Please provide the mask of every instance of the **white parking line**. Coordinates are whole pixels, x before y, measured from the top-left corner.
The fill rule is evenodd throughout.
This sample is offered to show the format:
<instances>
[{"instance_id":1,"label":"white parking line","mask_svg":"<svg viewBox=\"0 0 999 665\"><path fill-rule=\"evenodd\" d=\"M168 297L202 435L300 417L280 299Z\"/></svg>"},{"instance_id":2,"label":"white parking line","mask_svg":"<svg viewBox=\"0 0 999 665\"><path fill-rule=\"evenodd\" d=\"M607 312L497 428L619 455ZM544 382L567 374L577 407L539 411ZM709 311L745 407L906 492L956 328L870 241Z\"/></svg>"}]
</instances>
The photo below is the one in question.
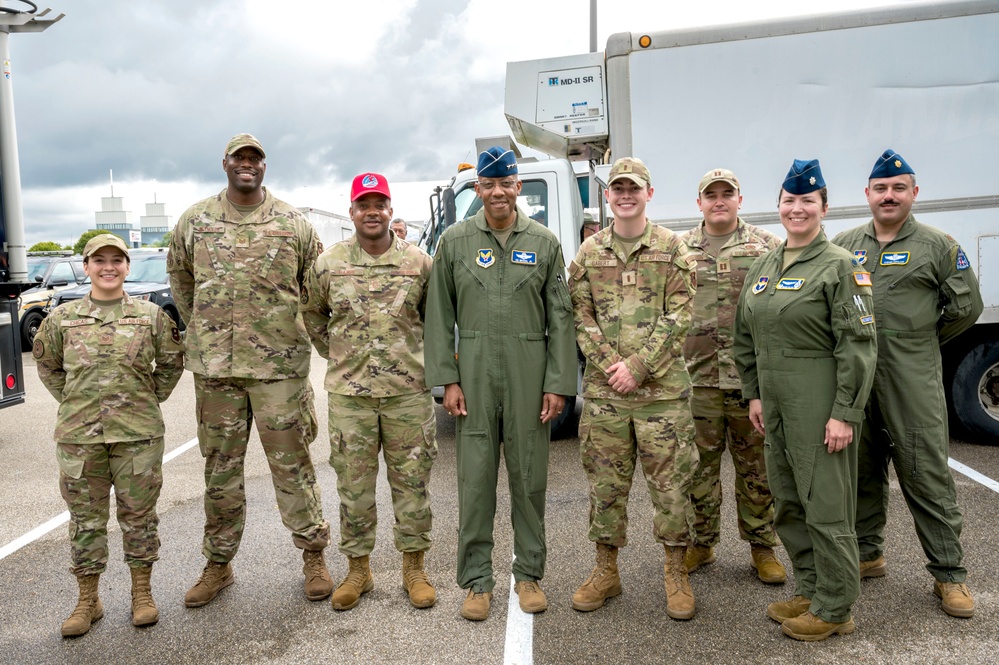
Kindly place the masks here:
<instances>
[{"instance_id":1,"label":"white parking line","mask_svg":"<svg viewBox=\"0 0 999 665\"><path fill-rule=\"evenodd\" d=\"M60 514L4 546L0 548L0 560L3 559L47 534L58 527L67 523L69 519L68 510ZM198 438L194 438L165 455L163 461L165 464L198 444Z\"/></svg>"},{"instance_id":2,"label":"white parking line","mask_svg":"<svg viewBox=\"0 0 999 665\"><path fill-rule=\"evenodd\" d=\"M951 468L990 489L999 494L999 482L984 475L949 457L948 463Z\"/></svg>"},{"instance_id":3,"label":"white parking line","mask_svg":"<svg viewBox=\"0 0 999 665\"><path fill-rule=\"evenodd\" d=\"M519 605L519 598L515 591L515 578L511 574L504 652L504 665L533 665L533 615L523 612Z\"/></svg>"}]
</instances>

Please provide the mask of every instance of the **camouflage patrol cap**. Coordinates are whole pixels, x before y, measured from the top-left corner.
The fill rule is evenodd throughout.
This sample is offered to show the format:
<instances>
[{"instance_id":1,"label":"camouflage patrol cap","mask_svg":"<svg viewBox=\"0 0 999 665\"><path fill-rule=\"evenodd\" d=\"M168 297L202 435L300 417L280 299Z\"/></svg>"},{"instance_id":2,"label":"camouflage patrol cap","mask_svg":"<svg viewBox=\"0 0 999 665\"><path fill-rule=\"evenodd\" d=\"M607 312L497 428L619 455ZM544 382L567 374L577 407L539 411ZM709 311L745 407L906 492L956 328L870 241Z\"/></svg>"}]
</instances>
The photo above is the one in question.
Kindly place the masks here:
<instances>
[{"instance_id":1,"label":"camouflage patrol cap","mask_svg":"<svg viewBox=\"0 0 999 665\"><path fill-rule=\"evenodd\" d=\"M224 157L234 153L241 148L247 147L251 147L258 151L262 157L267 157L259 141L252 135L248 133L239 133L232 137L225 148Z\"/></svg>"},{"instance_id":2,"label":"camouflage patrol cap","mask_svg":"<svg viewBox=\"0 0 999 665\"><path fill-rule=\"evenodd\" d=\"M99 250L104 247L113 247L122 251L127 258L129 254L127 244L119 236L108 233L97 235L90 239L85 246L82 254L85 259L89 257Z\"/></svg>"},{"instance_id":3,"label":"camouflage patrol cap","mask_svg":"<svg viewBox=\"0 0 999 665\"><path fill-rule=\"evenodd\" d=\"M652 183L649 170L640 159L632 157L624 157L615 161L611 169L608 180L608 186L621 179L627 179L632 181L644 188Z\"/></svg>"},{"instance_id":4,"label":"camouflage patrol cap","mask_svg":"<svg viewBox=\"0 0 999 665\"><path fill-rule=\"evenodd\" d=\"M705 174L700 181L698 188L698 194L703 193L707 187L716 182L724 182L732 186L737 190L741 189L739 181L735 174L731 171L726 169L713 169Z\"/></svg>"}]
</instances>

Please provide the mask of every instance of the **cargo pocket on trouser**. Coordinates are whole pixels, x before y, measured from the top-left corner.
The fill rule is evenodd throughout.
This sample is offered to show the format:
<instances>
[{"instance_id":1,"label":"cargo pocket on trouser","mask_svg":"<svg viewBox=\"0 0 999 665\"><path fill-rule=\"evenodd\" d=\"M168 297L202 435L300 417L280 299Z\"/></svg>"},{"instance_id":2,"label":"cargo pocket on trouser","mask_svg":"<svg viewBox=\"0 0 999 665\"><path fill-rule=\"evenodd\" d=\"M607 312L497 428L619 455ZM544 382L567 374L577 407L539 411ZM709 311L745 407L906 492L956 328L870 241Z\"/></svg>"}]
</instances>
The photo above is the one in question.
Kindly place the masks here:
<instances>
[{"instance_id":1,"label":"cargo pocket on trouser","mask_svg":"<svg viewBox=\"0 0 999 665\"><path fill-rule=\"evenodd\" d=\"M162 464L164 441L161 436L148 441L117 445L112 448L112 456L116 456L117 450L122 450L131 458L118 465L112 465L117 496L117 519L122 528L123 545L126 563L131 566L149 564L157 560L160 543L157 532L159 520L155 510L162 486Z\"/></svg>"},{"instance_id":2,"label":"cargo pocket on trouser","mask_svg":"<svg viewBox=\"0 0 999 665\"><path fill-rule=\"evenodd\" d=\"M71 547L71 561L70 572L75 575L99 574L105 569L108 556L107 545L108 495L110 491L110 474L102 480L103 487L94 488L91 478L86 477L86 455L101 448L104 444L81 445L75 444L57 444L56 455L60 470L60 491L70 513L68 531ZM87 453L79 455L73 454L78 451Z\"/></svg>"},{"instance_id":3,"label":"cargo pocket on trouser","mask_svg":"<svg viewBox=\"0 0 999 665\"><path fill-rule=\"evenodd\" d=\"M928 499L941 500L945 497L954 495L954 482L948 465L946 452L947 448L943 425L923 428L908 428L905 433L905 439L901 444L904 449L901 470L906 489L914 494Z\"/></svg>"},{"instance_id":4,"label":"cargo pocket on trouser","mask_svg":"<svg viewBox=\"0 0 999 665\"><path fill-rule=\"evenodd\" d=\"M301 417L299 423L300 431L307 446L314 442L318 434L318 421L315 409L314 400L314 392L308 377L305 377L303 390L299 393Z\"/></svg>"},{"instance_id":5,"label":"cargo pocket on trouser","mask_svg":"<svg viewBox=\"0 0 999 665\"><path fill-rule=\"evenodd\" d=\"M427 468L426 471L429 471L429 467L436 458L438 454L438 445L436 437L436 417L432 411L430 417L421 424L424 446L422 453L426 461Z\"/></svg>"}]
</instances>

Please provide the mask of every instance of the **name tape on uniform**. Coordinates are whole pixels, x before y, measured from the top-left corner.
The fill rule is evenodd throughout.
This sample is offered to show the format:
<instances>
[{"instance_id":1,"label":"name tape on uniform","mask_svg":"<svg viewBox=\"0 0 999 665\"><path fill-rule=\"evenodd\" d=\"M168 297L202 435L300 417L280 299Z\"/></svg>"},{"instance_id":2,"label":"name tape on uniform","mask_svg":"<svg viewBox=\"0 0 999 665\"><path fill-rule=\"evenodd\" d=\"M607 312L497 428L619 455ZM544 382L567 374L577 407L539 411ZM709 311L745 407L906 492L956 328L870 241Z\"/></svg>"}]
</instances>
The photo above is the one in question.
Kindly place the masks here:
<instances>
[{"instance_id":1,"label":"name tape on uniform","mask_svg":"<svg viewBox=\"0 0 999 665\"><path fill-rule=\"evenodd\" d=\"M885 253L881 255L880 265L884 266L905 265L909 262L910 254L909 250L901 252Z\"/></svg>"},{"instance_id":2,"label":"name tape on uniform","mask_svg":"<svg viewBox=\"0 0 999 665\"><path fill-rule=\"evenodd\" d=\"M776 289L781 290L800 290L805 283L805 279L801 278L788 278L786 279L782 279L777 283Z\"/></svg>"}]
</instances>

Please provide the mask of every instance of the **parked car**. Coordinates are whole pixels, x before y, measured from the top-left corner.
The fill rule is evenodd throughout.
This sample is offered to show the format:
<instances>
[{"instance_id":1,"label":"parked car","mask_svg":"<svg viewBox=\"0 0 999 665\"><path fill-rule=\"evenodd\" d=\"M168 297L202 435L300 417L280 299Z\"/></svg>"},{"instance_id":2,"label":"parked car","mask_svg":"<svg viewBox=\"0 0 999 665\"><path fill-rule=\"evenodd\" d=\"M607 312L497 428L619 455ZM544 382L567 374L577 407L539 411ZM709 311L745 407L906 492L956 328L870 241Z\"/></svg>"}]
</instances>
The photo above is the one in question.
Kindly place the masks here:
<instances>
[{"instance_id":1,"label":"parked car","mask_svg":"<svg viewBox=\"0 0 999 665\"><path fill-rule=\"evenodd\" d=\"M27 257L27 266L28 280L38 285L21 292L19 317L23 348L30 349L39 326L47 313L51 298L55 293L78 286L85 281L82 258L69 252L30 252Z\"/></svg>"},{"instance_id":2,"label":"parked car","mask_svg":"<svg viewBox=\"0 0 999 665\"><path fill-rule=\"evenodd\" d=\"M150 301L164 309L177 323L180 329L184 331L184 322L181 320L170 289L169 278L166 268L166 248L152 250L142 249L130 250L130 272L124 283L124 290L129 296ZM88 278L81 286L59 292L52 298L51 309L64 302L80 299L90 292L90 283Z\"/></svg>"}]
</instances>

